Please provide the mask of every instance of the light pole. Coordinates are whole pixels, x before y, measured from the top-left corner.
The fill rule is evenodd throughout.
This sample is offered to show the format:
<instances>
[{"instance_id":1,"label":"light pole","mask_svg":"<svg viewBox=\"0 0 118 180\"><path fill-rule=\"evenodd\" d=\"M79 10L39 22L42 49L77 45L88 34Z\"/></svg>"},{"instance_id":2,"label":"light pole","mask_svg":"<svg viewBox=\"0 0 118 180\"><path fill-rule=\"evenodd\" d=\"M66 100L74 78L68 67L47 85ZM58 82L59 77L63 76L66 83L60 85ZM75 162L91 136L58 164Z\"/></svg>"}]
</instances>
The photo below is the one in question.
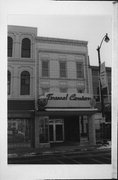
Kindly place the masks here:
<instances>
[{"instance_id":1,"label":"light pole","mask_svg":"<svg viewBox=\"0 0 118 180\"><path fill-rule=\"evenodd\" d=\"M104 119L104 103L103 92L101 83L100 78L100 72L101 62L100 51L103 41L108 42L109 42L110 39L109 38L107 32L106 35L103 37L101 42L97 49L98 53L98 57L99 69L99 82L100 90L99 88L100 92L101 100L101 106L102 116Z\"/></svg>"},{"instance_id":2,"label":"light pole","mask_svg":"<svg viewBox=\"0 0 118 180\"><path fill-rule=\"evenodd\" d=\"M102 117L104 120L104 100L102 86L100 79L100 75L101 63L100 51L103 41L108 42L109 42L110 39L109 38L107 32L106 35L103 37L101 42L97 49L98 55L99 70L99 90L101 98L100 101L101 99L100 103L101 101L101 107ZM104 137L105 139L104 135L105 131L105 126L103 125L105 125L103 122L102 127L102 139L104 144Z\"/></svg>"}]
</instances>

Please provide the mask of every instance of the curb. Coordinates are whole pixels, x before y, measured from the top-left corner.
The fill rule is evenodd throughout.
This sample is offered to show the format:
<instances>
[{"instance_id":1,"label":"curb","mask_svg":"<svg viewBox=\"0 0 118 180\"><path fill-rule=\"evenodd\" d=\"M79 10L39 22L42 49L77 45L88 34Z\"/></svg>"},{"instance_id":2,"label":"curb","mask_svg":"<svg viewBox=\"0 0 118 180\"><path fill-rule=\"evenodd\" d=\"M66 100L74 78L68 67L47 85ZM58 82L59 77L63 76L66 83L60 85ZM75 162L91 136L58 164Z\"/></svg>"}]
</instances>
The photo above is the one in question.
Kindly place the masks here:
<instances>
[{"instance_id":1,"label":"curb","mask_svg":"<svg viewBox=\"0 0 118 180\"><path fill-rule=\"evenodd\" d=\"M77 152L81 153L87 151L95 150L96 151L104 151L108 150L108 151L112 149L109 147L110 148L106 147L108 148L102 147L104 148L98 147L91 147L89 148L81 148L77 149L65 150L61 151L57 150L52 151L38 152L32 152L20 154L15 153L11 154L8 154L8 158L10 159L11 158L23 158L28 157L43 156L54 155L58 155L66 153L68 154L71 153L77 153Z\"/></svg>"}]
</instances>

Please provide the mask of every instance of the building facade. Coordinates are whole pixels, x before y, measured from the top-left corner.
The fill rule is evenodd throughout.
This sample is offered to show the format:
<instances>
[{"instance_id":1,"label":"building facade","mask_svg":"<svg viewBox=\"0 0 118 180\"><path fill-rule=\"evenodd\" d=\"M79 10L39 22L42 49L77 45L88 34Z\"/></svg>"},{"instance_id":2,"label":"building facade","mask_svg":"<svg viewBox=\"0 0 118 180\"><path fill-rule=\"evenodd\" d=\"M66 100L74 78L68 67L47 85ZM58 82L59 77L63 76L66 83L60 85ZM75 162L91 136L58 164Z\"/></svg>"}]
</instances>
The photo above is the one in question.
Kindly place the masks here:
<instances>
[{"instance_id":1,"label":"building facade","mask_svg":"<svg viewBox=\"0 0 118 180\"><path fill-rule=\"evenodd\" d=\"M100 92L99 75L99 67L97 66L91 66L92 79L93 89L93 96L96 101L96 106L94 106L100 110L98 111L102 112L101 111L102 108L104 115L104 131L103 129L104 133L104 138L112 140L111 139L111 104L112 100L111 96L112 98L111 83L111 68L109 67L104 68L106 69L107 86L104 90L103 88L103 107L101 108L101 96ZM100 129L100 123L102 126L102 114L100 113L97 113L96 116L96 124L98 125L96 125L98 132Z\"/></svg>"},{"instance_id":2,"label":"building facade","mask_svg":"<svg viewBox=\"0 0 118 180\"><path fill-rule=\"evenodd\" d=\"M16 26L8 26L8 147L21 146L26 146L38 148L43 147L48 147L53 143L76 142L81 143L82 137L86 137L88 143L95 144L96 142L95 134L94 117L97 111L93 98L92 89L92 85L91 70L88 57L88 47L86 41L41 37L37 36L37 28Z\"/></svg>"}]
</instances>

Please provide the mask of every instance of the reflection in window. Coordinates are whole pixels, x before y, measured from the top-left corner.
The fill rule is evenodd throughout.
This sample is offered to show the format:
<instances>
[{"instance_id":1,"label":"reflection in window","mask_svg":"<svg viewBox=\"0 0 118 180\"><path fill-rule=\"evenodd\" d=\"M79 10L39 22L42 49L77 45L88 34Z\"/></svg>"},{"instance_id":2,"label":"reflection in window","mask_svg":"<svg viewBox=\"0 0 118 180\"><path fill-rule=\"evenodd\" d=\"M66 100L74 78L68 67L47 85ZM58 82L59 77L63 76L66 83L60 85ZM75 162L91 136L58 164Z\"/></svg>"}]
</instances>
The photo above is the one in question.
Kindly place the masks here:
<instances>
[{"instance_id":1,"label":"reflection in window","mask_svg":"<svg viewBox=\"0 0 118 180\"><path fill-rule=\"evenodd\" d=\"M8 37L8 57L12 57L13 44L13 39L10 37Z\"/></svg>"},{"instance_id":2,"label":"reflection in window","mask_svg":"<svg viewBox=\"0 0 118 180\"><path fill-rule=\"evenodd\" d=\"M19 94L24 95L29 95L30 93L30 75L28 71L23 71L21 74L21 93Z\"/></svg>"},{"instance_id":3,"label":"reflection in window","mask_svg":"<svg viewBox=\"0 0 118 180\"><path fill-rule=\"evenodd\" d=\"M10 95L11 87L11 73L12 72L8 71L8 95Z\"/></svg>"},{"instance_id":4,"label":"reflection in window","mask_svg":"<svg viewBox=\"0 0 118 180\"><path fill-rule=\"evenodd\" d=\"M30 58L31 48L31 43L30 39L26 38L25 37L22 41L21 52L21 57L28 58Z\"/></svg>"}]
</instances>

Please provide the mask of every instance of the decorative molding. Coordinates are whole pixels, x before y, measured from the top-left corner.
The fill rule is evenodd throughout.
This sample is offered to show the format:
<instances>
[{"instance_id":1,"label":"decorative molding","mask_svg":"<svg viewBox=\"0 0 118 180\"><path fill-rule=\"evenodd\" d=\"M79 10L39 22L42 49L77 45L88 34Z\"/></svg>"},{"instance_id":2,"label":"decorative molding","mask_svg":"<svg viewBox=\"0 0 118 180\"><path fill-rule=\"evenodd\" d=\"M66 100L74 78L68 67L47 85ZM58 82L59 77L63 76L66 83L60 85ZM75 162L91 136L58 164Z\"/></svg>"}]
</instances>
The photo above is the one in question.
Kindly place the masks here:
<instances>
[{"instance_id":1,"label":"decorative molding","mask_svg":"<svg viewBox=\"0 0 118 180\"><path fill-rule=\"evenodd\" d=\"M87 52L78 51L74 51L66 50L67 51L60 49L62 50L56 49L48 49L40 48L39 50L38 48L38 53L44 52L47 53L56 53L60 54L64 55L62 54L73 55L79 55L86 56Z\"/></svg>"},{"instance_id":2,"label":"decorative molding","mask_svg":"<svg viewBox=\"0 0 118 180\"><path fill-rule=\"evenodd\" d=\"M54 44L63 44L75 46L77 45L82 46L87 46L88 42L87 41L83 41L68 39L57 38L43 37L36 37L36 40L40 42Z\"/></svg>"}]
</instances>

